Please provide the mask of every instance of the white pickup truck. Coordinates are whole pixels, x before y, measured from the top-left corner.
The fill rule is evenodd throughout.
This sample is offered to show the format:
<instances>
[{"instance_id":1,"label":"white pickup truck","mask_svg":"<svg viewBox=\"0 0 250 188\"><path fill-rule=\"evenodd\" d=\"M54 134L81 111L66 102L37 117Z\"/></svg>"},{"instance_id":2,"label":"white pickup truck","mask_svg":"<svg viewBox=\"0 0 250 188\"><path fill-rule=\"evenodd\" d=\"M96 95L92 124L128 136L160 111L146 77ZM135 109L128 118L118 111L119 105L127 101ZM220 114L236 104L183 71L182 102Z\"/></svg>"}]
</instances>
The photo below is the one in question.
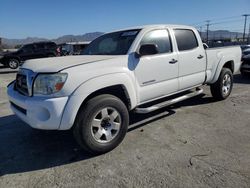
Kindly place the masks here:
<instances>
[{"instance_id":1,"label":"white pickup truck","mask_svg":"<svg viewBox=\"0 0 250 188\"><path fill-rule=\"evenodd\" d=\"M204 91L199 87L206 84L211 86L211 92L214 98L221 100L225 99L230 95L233 84L233 73L239 70L241 63L241 52L240 47L231 47L208 49L204 49L203 43L196 29L192 27L179 25L151 25L121 30L105 34L96 39L84 50L82 55L31 60L25 62L17 74L16 80L8 85L8 94L11 107L14 113L33 128L51 130L64 130L73 129L74 136L80 145L88 151L99 154L112 150L124 139L129 123L129 110L138 113L147 113L200 94ZM165 97L169 100L164 101Z\"/></svg>"}]
</instances>

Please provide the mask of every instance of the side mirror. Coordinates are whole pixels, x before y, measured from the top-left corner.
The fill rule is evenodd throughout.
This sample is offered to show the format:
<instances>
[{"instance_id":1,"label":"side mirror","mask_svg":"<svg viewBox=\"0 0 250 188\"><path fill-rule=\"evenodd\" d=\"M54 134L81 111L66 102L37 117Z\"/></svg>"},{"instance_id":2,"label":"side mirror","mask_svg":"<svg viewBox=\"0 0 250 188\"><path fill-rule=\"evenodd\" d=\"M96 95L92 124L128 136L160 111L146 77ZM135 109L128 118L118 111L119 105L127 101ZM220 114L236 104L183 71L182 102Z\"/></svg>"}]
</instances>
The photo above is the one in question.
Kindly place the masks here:
<instances>
[{"instance_id":1,"label":"side mirror","mask_svg":"<svg viewBox=\"0 0 250 188\"><path fill-rule=\"evenodd\" d=\"M158 46L155 44L144 44L140 46L139 53L140 56L151 55L157 54L159 52L158 50Z\"/></svg>"}]
</instances>

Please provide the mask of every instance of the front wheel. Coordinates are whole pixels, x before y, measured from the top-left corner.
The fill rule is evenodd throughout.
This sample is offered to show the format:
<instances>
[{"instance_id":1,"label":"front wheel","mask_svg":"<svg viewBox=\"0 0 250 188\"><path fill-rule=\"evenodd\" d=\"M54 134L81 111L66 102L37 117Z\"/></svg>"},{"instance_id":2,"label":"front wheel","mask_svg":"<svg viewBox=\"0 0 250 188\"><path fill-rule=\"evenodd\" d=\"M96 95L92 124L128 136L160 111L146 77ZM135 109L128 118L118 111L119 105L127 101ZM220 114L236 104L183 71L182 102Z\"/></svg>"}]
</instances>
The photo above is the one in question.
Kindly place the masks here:
<instances>
[{"instance_id":1,"label":"front wheel","mask_svg":"<svg viewBox=\"0 0 250 188\"><path fill-rule=\"evenodd\" d=\"M13 69L17 69L19 66L19 61L16 59L10 59L8 63L9 68Z\"/></svg>"},{"instance_id":2,"label":"front wheel","mask_svg":"<svg viewBox=\"0 0 250 188\"><path fill-rule=\"evenodd\" d=\"M126 134L129 122L129 118L128 111L124 103L118 98L112 95L105 95L107 94L95 97L91 99L80 109L76 118L75 124L73 128L73 132L76 139L80 146L84 149L92 153L96 154L100 154L105 153L113 149L121 143L124 138Z\"/></svg>"},{"instance_id":3,"label":"front wheel","mask_svg":"<svg viewBox=\"0 0 250 188\"><path fill-rule=\"evenodd\" d=\"M231 70L227 68L223 68L218 79L215 83L210 86L211 93L213 97L217 100L223 100L227 98L230 94L232 90L233 84L233 75Z\"/></svg>"}]
</instances>

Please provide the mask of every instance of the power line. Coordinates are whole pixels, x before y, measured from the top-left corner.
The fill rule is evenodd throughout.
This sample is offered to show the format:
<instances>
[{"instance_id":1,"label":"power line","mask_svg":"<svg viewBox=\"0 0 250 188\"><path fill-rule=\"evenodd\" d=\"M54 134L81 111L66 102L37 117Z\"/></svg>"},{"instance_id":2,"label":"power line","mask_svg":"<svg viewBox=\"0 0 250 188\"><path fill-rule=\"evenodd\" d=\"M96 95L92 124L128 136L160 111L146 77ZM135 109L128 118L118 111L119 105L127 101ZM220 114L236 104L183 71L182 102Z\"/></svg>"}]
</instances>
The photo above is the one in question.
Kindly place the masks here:
<instances>
[{"instance_id":1,"label":"power line","mask_svg":"<svg viewBox=\"0 0 250 188\"><path fill-rule=\"evenodd\" d=\"M232 23L242 21L242 19L239 19L235 20L227 21L219 22L211 23L211 25L215 25L228 23Z\"/></svg>"},{"instance_id":2,"label":"power line","mask_svg":"<svg viewBox=\"0 0 250 188\"><path fill-rule=\"evenodd\" d=\"M242 31L242 27L240 26L243 20L241 16L241 19L240 20L240 16L230 16L232 17L228 17L213 19L207 20L205 21L192 24L192 25L198 29L201 35L202 33L202 28L206 27L206 40L208 43L209 37L209 30L211 27L212 26L216 26L211 28L218 30L225 30L227 27L229 31L241 33L240 31ZM250 15L250 14L246 14L242 15L244 18L244 22L243 37L243 41L245 41L247 37L248 43L250 40L250 24L249 27L248 35L246 31L246 30L248 18ZM236 24L233 24L234 23ZM203 32L204 34L204 31Z\"/></svg>"},{"instance_id":3,"label":"power line","mask_svg":"<svg viewBox=\"0 0 250 188\"><path fill-rule=\"evenodd\" d=\"M239 18L240 16L239 14L238 16L234 16L221 18L210 19L211 21L215 21L216 19L216 21L221 20L226 20L234 18Z\"/></svg>"},{"instance_id":4,"label":"power line","mask_svg":"<svg viewBox=\"0 0 250 188\"><path fill-rule=\"evenodd\" d=\"M204 23L204 21L200 21L202 22L198 22L190 24L191 25L198 25Z\"/></svg>"},{"instance_id":5,"label":"power line","mask_svg":"<svg viewBox=\"0 0 250 188\"><path fill-rule=\"evenodd\" d=\"M222 18L210 19L210 21L216 21L227 20L235 18L239 18L242 16L240 15L237 16L225 17ZM198 22L190 24L191 25L199 25L205 22L203 21L199 21L201 22Z\"/></svg>"},{"instance_id":6,"label":"power line","mask_svg":"<svg viewBox=\"0 0 250 188\"><path fill-rule=\"evenodd\" d=\"M219 25L233 23L239 22L238 23L242 21L242 19L238 19L236 20L227 21L219 22L211 22L211 19L210 21L210 25ZM208 24L203 24L205 25L197 25L194 27L203 27L207 25Z\"/></svg>"}]
</instances>

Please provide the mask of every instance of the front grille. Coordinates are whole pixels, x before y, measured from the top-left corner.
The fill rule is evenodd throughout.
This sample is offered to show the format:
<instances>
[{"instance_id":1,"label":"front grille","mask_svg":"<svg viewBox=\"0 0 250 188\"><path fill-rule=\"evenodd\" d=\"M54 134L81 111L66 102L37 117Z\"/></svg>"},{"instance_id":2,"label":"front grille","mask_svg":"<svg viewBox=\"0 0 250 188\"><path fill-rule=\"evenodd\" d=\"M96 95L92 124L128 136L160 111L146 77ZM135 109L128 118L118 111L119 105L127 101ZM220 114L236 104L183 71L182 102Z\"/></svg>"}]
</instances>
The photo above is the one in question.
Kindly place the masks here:
<instances>
[{"instance_id":1,"label":"front grille","mask_svg":"<svg viewBox=\"0 0 250 188\"><path fill-rule=\"evenodd\" d=\"M24 69L20 68L18 72L16 78L15 86L14 88L20 93L26 96L32 96L32 88L33 80L37 74L32 71L28 69Z\"/></svg>"},{"instance_id":2,"label":"front grille","mask_svg":"<svg viewBox=\"0 0 250 188\"><path fill-rule=\"evenodd\" d=\"M20 92L20 93L25 95L29 95L27 81L27 76L22 74L17 74L16 79L16 90Z\"/></svg>"}]
</instances>

